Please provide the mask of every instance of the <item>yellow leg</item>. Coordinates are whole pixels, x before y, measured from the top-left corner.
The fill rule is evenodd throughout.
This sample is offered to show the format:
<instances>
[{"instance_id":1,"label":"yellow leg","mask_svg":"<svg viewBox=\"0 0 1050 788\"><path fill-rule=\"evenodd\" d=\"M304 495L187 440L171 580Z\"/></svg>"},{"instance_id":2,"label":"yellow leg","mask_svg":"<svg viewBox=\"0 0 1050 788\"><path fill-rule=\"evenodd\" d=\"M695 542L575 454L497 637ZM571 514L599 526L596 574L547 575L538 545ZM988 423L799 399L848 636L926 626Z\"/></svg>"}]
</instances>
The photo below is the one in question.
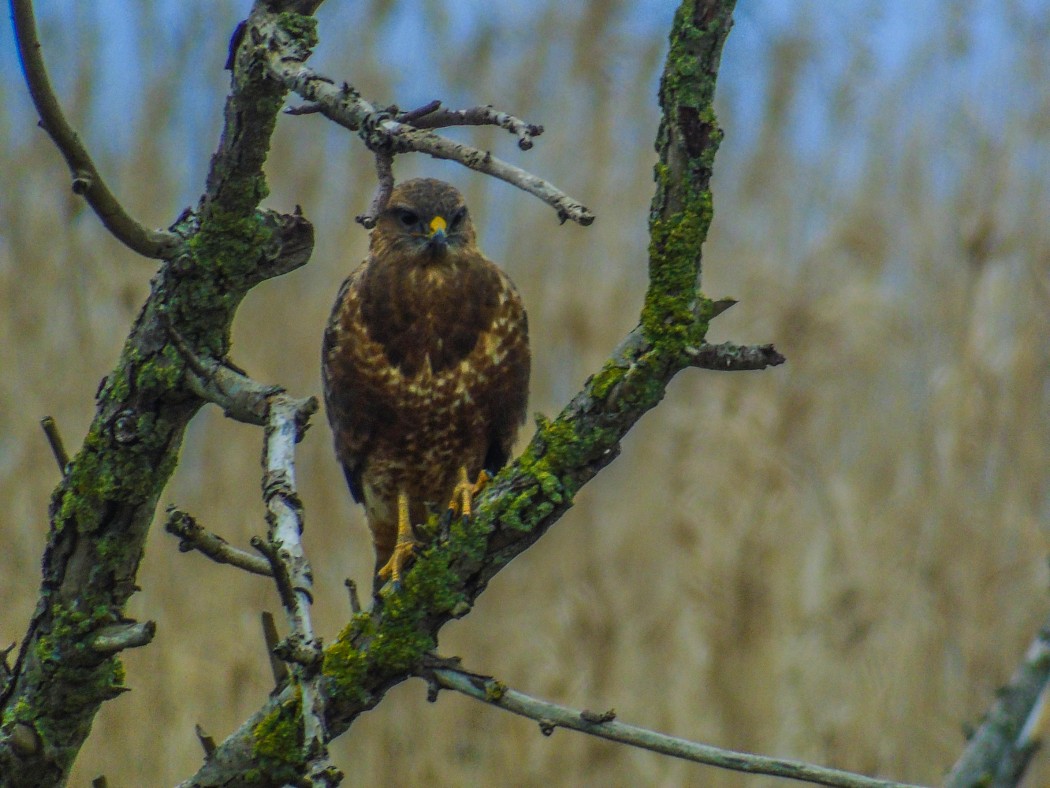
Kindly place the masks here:
<instances>
[{"instance_id":1,"label":"yellow leg","mask_svg":"<svg viewBox=\"0 0 1050 788\"><path fill-rule=\"evenodd\" d=\"M454 516L460 516L469 518L472 514L472 500L486 485L492 477L483 469L479 472L476 482L470 483L466 466L459 466L459 480L454 489L448 507Z\"/></svg>"},{"instance_id":2,"label":"yellow leg","mask_svg":"<svg viewBox=\"0 0 1050 788\"><path fill-rule=\"evenodd\" d=\"M378 572L378 577L382 580L390 579L395 585L400 583L401 575L408 559L414 555L419 544L414 535L409 515L409 502L407 493L399 490L398 497L398 518L397 537L393 552L387 562Z\"/></svg>"}]
</instances>

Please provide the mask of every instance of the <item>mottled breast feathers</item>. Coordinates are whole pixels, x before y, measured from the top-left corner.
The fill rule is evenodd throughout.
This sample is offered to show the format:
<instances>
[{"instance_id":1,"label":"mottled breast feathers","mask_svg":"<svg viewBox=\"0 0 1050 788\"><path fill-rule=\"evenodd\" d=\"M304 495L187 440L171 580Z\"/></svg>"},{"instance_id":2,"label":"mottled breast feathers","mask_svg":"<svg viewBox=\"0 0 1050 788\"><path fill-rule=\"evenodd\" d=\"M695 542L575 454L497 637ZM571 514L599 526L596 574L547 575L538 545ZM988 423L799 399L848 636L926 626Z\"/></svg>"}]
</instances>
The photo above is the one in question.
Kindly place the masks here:
<instances>
[{"instance_id":1,"label":"mottled breast feathers","mask_svg":"<svg viewBox=\"0 0 1050 788\"><path fill-rule=\"evenodd\" d=\"M323 356L325 400L339 458L355 500L364 503L378 550L392 525L390 512L399 490L411 498L413 523L424 518L427 505L445 505L462 466L474 477L482 468L494 472L506 462L526 411L530 361L527 320L522 302L511 280L476 248L473 226L458 190L437 180L415 180L398 185L372 233L369 257L343 283L325 334Z\"/></svg>"}]
</instances>

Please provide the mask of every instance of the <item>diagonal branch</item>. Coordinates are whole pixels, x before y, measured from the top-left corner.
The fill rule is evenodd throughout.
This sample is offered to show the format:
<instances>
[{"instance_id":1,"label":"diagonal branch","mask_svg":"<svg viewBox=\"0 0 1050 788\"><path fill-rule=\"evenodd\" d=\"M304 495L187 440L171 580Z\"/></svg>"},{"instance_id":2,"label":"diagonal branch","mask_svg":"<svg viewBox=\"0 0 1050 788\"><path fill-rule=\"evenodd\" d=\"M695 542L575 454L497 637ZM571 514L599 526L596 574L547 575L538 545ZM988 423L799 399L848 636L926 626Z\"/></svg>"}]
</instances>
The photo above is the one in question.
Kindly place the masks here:
<instances>
[{"instance_id":1,"label":"diagonal branch","mask_svg":"<svg viewBox=\"0 0 1050 788\"><path fill-rule=\"evenodd\" d=\"M430 699L434 699L436 688L451 689L488 704L536 721L545 735L550 735L556 727L567 728L605 739L698 763L740 772L768 775L839 788L917 788L907 784L884 780L795 760L775 758L711 746L667 735L616 720L614 711L596 713L586 710L580 710L538 699L512 689L491 677L468 672L446 660L439 660L436 667L425 666L421 674L432 686Z\"/></svg>"},{"instance_id":2,"label":"diagonal branch","mask_svg":"<svg viewBox=\"0 0 1050 788\"><path fill-rule=\"evenodd\" d=\"M1046 695L1050 686L1050 619L1043 625L1007 684L998 693L994 703L980 726L971 737L964 751L945 779L945 788L965 788L976 785L1013 786L1019 783L1030 757L1045 735Z\"/></svg>"},{"instance_id":3,"label":"diagonal branch","mask_svg":"<svg viewBox=\"0 0 1050 788\"><path fill-rule=\"evenodd\" d=\"M148 229L131 217L108 188L76 132L69 124L53 91L41 53L31 0L11 0L12 15L18 49L27 85L40 118L40 125L53 140L65 159L73 177L72 187L74 192L84 197L111 234L132 250L148 258L163 259L173 257L183 242L175 233Z\"/></svg>"}]
</instances>

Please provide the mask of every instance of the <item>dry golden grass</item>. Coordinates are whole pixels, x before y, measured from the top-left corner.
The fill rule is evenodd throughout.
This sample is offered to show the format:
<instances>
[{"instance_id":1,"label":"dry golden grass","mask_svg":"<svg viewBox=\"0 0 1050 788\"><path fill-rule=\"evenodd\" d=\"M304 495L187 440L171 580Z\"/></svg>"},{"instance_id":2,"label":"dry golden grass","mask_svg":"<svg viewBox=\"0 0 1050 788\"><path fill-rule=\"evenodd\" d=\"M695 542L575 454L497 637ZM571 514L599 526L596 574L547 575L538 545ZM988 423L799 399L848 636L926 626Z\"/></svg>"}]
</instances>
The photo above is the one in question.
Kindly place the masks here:
<instances>
[{"instance_id":1,"label":"dry golden grass","mask_svg":"<svg viewBox=\"0 0 1050 788\"><path fill-rule=\"evenodd\" d=\"M1047 469L1050 452L1050 236L1046 125L1016 108L986 127L945 96L934 121L911 116L898 96L941 96L921 65L942 56L934 38L897 85L862 100L883 102L871 112L843 115L812 160L793 153L784 107L808 112L793 76L813 48L803 39L780 41L768 69L779 76L752 132L724 111L727 139L716 178L717 216L705 255L705 291L742 300L712 328L712 340L775 341L789 364L756 374L687 373L626 441L622 457L582 492L571 514L494 582L471 616L445 629L440 649L527 692L568 704L617 710L622 719L698 740L920 782L937 782L962 748L961 726L985 710L1046 613ZM563 404L635 321L645 280L646 218L656 114L652 79L663 41L639 42L595 21L618 11L600 4L566 24L552 2L515 34L486 27L433 65L459 103L493 101L549 129L527 157L491 131L476 137L584 199L600 216L593 228L558 227L548 209L507 186L427 160L398 161L398 175L436 174L461 184L480 219L482 246L517 279L530 310L535 358L531 409L551 413ZM147 288L152 266L121 250L68 192L58 156L27 119L21 85L10 75L0 82L0 540L0 642L19 638L35 600L49 491L58 477L36 419L52 413L73 449L89 423L96 383L110 368ZM104 772L112 785L166 785L192 773L200 759L193 723L220 739L258 705L270 688L257 614L278 604L269 583L179 552L158 528L148 546L131 615L159 622L155 643L126 656L130 694L105 705L72 777L77 786ZM726 774L558 731L546 740L534 725L448 693L429 706L421 682L400 685L336 745L336 759L355 785L766 785L769 781ZM320 332L341 276L364 255L366 234L351 221L371 196L371 165L359 143L315 118L282 120L269 167L274 207L302 206L319 231L315 258L305 269L254 290L237 317L234 358L260 380L280 382L298 395L318 392ZM62 80L66 105L100 150L101 167L135 214L160 226L196 195L218 121L177 119L192 104L217 105L231 10L199 11L184 32L196 47L165 52L142 66L150 111L135 123L129 150L105 150L100 102L89 79ZM260 433L207 409L193 423L165 502L176 502L238 545L264 527L258 491ZM306 540L318 582L317 627L330 638L347 618L343 577L367 584L372 552L360 512L350 504L322 417L303 443L299 465L307 514ZM388 101L407 89L379 30L391 4L375 2L348 28L323 21L320 68ZM1017 38L1023 56L1003 81L1039 96L1049 71L1041 40ZM181 72L201 87L190 99L167 102ZM859 76L826 77L845 107ZM444 90L413 82L403 103L424 102ZM861 153L836 147L839 130L863 142ZM71 49L45 49L55 71ZM846 186L836 163L860 161ZM79 74L90 73L94 50L80 56ZM143 11L147 32L164 24Z\"/></svg>"}]
</instances>

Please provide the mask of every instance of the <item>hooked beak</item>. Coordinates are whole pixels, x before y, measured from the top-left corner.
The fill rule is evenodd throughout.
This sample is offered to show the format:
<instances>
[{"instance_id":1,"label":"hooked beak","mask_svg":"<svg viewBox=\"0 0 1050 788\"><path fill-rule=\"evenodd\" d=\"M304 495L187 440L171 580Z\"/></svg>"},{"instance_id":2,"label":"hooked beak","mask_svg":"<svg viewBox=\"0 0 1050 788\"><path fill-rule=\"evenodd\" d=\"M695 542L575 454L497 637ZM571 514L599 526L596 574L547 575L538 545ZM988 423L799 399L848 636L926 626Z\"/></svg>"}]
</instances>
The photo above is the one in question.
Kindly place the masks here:
<instances>
[{"instance_id":1,"label":"hooked beak","mask_svg":"<svg viewBox=\"0 0 1050 788\"><path fill-rule=\"evenodd\" d=\"M442 249L446 248L448 239L447 232L447 224L445 219L440 216L436 216L431 220L427 237L428 244L431 248Z\"/></svg>"}]
</instances>

